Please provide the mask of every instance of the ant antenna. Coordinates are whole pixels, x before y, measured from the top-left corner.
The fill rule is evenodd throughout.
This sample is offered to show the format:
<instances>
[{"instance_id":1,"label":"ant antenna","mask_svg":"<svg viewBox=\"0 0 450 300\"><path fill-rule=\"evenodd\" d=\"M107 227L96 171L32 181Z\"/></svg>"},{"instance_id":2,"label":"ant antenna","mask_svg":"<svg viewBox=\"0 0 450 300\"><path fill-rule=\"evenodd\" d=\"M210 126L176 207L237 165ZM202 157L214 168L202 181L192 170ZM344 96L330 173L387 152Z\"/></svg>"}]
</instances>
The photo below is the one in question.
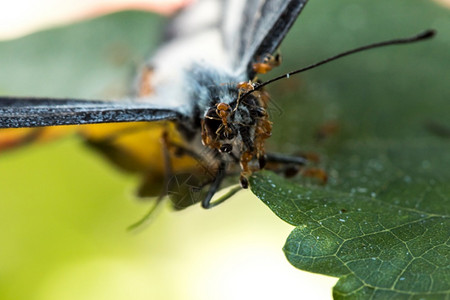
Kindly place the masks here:
<instances>
[{"instance_id":1,"label":"ant antenna","mask_svg":"<svg viewBox=\"0 0 450 300\"><path fill-rule=\"evenodd\" d=\"M312 69L332 61L352 54L371 49L392 45L407 44L425 40L432 38L436 34L436 30L427 30L413 37L396 39L375 43L367 45L347 51L321 61L303 68L289 72L259 84L255 84L254 89L243 94L240 98L242 98L267 85L284 78L288 78L293 75Z\"/></svg>"}]
</instances>

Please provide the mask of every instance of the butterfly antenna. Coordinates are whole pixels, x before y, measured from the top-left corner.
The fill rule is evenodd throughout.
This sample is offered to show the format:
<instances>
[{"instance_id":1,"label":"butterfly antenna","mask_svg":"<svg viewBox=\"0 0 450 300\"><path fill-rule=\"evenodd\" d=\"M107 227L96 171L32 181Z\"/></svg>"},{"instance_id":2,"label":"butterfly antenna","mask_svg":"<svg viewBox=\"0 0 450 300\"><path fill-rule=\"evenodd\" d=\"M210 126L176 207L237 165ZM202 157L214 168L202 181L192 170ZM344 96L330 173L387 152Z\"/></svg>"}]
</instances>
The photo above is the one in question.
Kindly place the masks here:
<instances>
[{"instance_id":1,"label":"butterfly antenna","mask_svg":"<svg viewBox=\"0 0 450 300\"><path fill-rule=\"evenodd\" d=\"M385 46L394 45L407 44L421 41L429 39L436 35L436 30L427 30L417 35L412 37L396 39L370 44L347 51L321 61L300 69L292 71L269 80L265 82L259 84L255 84L254 89L245 93L240 97L242 98L255 91L260 89L265 86L277 81L308 70L315 68L319 66L338 59L346 56L367 50Z\"/></svg>"}]
</instances>

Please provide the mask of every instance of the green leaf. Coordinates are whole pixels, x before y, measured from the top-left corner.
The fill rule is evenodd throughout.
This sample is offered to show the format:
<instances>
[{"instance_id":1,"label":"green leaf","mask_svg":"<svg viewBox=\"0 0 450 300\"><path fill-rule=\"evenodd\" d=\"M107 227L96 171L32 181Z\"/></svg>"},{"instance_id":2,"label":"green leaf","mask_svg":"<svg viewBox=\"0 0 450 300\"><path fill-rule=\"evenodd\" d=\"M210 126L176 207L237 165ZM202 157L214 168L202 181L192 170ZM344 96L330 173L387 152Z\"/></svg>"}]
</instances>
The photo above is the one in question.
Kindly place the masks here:
<instances>
[{"instance_id":1,"label":"green leaf","mask_svg":"<svg viewBox=\"0 0 450 300\"><path fill-rule=\"evenodd\" d=\"M448 144L433 140L422 140L418 143L397 142L385 143L375 140L367 143L351 143L345 146L330 165L333 175L331 182L326 188L291 183L278 176L268 172L256 173L251 179L252 191L282 219L296 227L287 240L284 250L289 261L298 268L341 278L334 290L335 296L342 296L391 298L394 294L417 297L430 296L440 297L450 290L450 250L448 243L450 232L450 184L450 169L440 167L450 163Z\"/></svg>"},{"instance_id":2,"label":"green leaf","mask_svg":"<svg viewBox=\"0 0 450 300\"><path fill-rule=\"evenodd\" d=\"M450 141L449 136L450 90L447 85L450 62L449 23L450 13L427 1L390 1L366 2L348 0L344 2L322 1L310 2L302 17L305 24L294 29L295 35L306 36L307 44L302 37L292 42L310 61L314 57L322 58L334 54L330 49L347 49L353 46L397 36L406 36L434 26L438 33L437 39L422 44L396 48L382 49L348 58L303 75L298 84L305 83L302 91L290 91L281 107L295 107L295 113L282 111L274 117L274 147L284 152L305 149L313 150L324 158L321 165L329 174L329 183L324 186L316 185L306 178L297 178L289 181L269 172L256 173L250 180L252 191L280 218L296 227L287 239L284 249L287 258L296 268L341 278L333 289L335 299L441 299L450 297L450 249L448 243L450 235ZM314 131L329 120L337 121L342 132L320 143L314 140ZM292 56L284 51L285 64Z\"/></svg>"}]
</instances>

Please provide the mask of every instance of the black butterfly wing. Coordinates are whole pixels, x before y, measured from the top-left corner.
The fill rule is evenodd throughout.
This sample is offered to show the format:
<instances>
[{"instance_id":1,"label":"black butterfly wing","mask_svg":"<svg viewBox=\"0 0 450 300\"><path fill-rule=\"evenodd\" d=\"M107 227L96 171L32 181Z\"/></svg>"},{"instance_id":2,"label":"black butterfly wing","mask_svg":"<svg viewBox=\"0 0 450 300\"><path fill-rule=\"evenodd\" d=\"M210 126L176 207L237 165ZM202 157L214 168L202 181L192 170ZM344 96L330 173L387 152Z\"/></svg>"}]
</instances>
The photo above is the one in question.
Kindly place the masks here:
<instances>
[{"instance_id":1,"label":"black butterfly wing","mask_svg":"<svg viewBox=\"0 0 450 300\"><path fill-rule=\"evenodd\" d=\"M249 78L253 78L255 74L251 65L269 54L273 54L279 46L289 30L306 4L308 0L248 0L242 5L243 9L241 13L239 29L236 36L231 36L232 32L226 37L229 41L228 43L232 49L235 59L235 69L245 68ZM236 14L231 9L229 14ZM232 18L224 18L226 20Z\"/></svg>"},{"instance_id":2,"label":"black butterfly wing","mask_svg":"<svg viewBox=\"0 0 450 300\"><path fill-rule=\"evenodd\" d=\"M148 103L142 102L120 101L103 101L87 100L65 99L30 98L6 97L0 97L0 128L9 128L34 127L64 125L105 123L147 121L170 120L175 120L181 118L180 113L173 109L157 107Z\"/></svg>"}]
</instances>

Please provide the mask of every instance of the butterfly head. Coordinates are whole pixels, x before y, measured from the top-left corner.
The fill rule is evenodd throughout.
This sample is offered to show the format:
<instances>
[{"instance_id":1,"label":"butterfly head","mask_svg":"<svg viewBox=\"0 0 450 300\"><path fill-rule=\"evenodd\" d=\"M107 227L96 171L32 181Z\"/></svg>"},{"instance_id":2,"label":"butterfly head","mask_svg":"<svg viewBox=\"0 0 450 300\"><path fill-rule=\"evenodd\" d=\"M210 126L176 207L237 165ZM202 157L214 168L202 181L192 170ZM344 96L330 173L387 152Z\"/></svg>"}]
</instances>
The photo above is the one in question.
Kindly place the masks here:
<instances>
[{"instance_id":1,"label":"butterfly head","mask_svg":"<svg viewBox=\"0 0 450 300\"><path fill-rule=\"evenodd\" d=\"M216 150L221 155L223 160L229 159L240 164L241 170L241 184L244 188L248 186L246 178L255 169L259 169L264 167L264 141L270 136L272 123L268 120L268 115L266 111L266 94L255 90L255 93L248 94L244 97L240 97L241 93L239 91L237 98L230 103L219 102L215 104L207 110L202 121L202 141L205 146ZM257 161L259 163L254 166Z\"/></svg>"}]
</instances>

